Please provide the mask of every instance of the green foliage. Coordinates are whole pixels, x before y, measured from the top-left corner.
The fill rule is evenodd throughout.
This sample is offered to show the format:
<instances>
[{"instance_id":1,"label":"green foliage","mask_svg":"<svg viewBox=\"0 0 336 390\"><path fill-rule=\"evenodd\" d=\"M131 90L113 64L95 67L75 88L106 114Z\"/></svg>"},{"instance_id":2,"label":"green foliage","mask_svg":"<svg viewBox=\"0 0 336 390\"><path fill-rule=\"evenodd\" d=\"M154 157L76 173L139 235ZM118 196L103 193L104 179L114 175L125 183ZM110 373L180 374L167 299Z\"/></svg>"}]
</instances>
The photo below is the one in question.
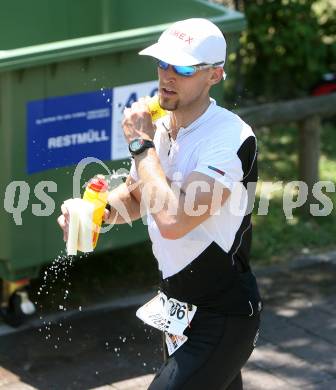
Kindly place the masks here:
<instances>
[{"instance_id":1,"label":"green foliage","mask_svg":"<svg viewBox=\"0 0 336 390\"><path fill-rule=\"evenodd\" d=\"M336 5L334 0L321 0L314 3L313 8L318 16L320 28L322 35L323 43L326 47L327 51L327 62L330 71L336 72Z\"/></svg>"},{"instance_id":2,"label":"green foliage","mask_svg":"<svg viewBox=\"0 0 336 390\"><path fill-rule=\"evenodd\" d=\"M244 0L242 10L246 16L248 23L248 28L243 34L241 40L240 59L241 65L237 72L237 83L242 76L244 83L245 97L263 97L267 99L288 99L306 95L311 87L325 72L336 71L335 66L336 53L335 44L335 30L336 8L330 0L257 0L252 2ZM233 56L233 61L237 62L237 57Z\"/></svg>"},{"instance_id":3,"label":"green foliage","mask_svg":"<svg viewBox=\"0 0 336 390\"><path fill-rule=\"evenodd\" d=\"M333 211L327 216L303 216L299 209L293 210L293 219L286 218L283 208L283 190L278 190L270 200L268 212L265 216L257 214L261 194L257 194L253 216L254 234L252 249L252 263L256 264L280 262L290 259L301 253L317 252L335 248L336 222L336 196L335 192L325 193L331 200L333 205ZM273 126L272 129L266 129L258 135L260 182L273 182L282 181L284 185L290 181L298 179L298 163L297 159L298 133L296 126ZM326 123L323 128L321 136L321 142L320 179L329 181L336 182L336 164L335 157L336 129L334 125Z\"/></svg>"}]
</instances>

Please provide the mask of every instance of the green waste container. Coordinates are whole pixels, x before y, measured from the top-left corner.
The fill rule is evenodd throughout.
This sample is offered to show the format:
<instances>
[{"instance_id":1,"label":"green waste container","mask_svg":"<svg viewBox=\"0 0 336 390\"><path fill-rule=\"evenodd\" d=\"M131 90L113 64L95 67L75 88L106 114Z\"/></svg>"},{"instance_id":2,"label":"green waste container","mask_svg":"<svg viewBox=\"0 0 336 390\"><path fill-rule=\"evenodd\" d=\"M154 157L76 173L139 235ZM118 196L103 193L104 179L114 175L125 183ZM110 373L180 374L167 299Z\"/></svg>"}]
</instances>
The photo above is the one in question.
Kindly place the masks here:
<instances>
[{"instance_id":1,"label":"green waste container","mask_svg":"<svg viewBox=\"0 0 336 390\"><path fill-rule=\"evenodd\" d=\"M192 17L206 17L218 25L226 36L229 52L237 45L239 34L245 26L245 20L242 14L203 0L148 0L140 2L133 0L36 0L32 3L15 0L1 1L0 26L0 183L3 205L0 216L0 279L10 281L35 277L43 264L50 262L64 250L64 244L56 220L63 200L73 196L73 175L78 162L84 158L91 156L103 161L111 171L129 167L128 151L121 132L120 121L123 108L141 95L154 94L156 89L156 71L154 63L150 58L137 55L138 51L153 43L172 21ZM147 238L146 227L138 221L132 229L128 225L115 227L111 233L101 235L96 251L105 251L143 241ZM99 164L92 163L85 168L82 176L81 185L96 173L108 174ZM213 96L222 104L222 88L213 90Z\"/></svg>"}]
</instances>

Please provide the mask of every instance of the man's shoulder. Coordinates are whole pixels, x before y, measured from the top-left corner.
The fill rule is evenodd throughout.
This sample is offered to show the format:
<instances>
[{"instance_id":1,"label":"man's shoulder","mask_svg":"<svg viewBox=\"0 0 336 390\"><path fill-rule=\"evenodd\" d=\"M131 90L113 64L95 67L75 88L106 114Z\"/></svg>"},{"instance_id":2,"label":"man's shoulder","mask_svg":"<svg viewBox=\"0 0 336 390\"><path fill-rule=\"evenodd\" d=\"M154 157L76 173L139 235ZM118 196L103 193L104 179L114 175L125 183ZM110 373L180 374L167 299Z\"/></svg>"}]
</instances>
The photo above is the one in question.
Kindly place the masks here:
<instances>
[{"instance_id":1,"label":"man's shoulder","mask_svg":"<svg viewBox=\"0 0 336 390\"><path fill-rule=\"evenodd\" d=\"M220 106L216 106L213 112L213 118L212 116L213 124L213 131L219 136L226 137L240 138L241 140L245 139L250 136L256 137L250 125L247 124L240 116L233 112L225 108Z\"/></svg>"},{"instance_id":2,"label":"man's shoulder","mask_svg":"<svg viewBox=\"0 0 336 390\"><path fill-rule=\"evenodd\" d=\"M214 112L217 117L220 118L227 123L232 123L233 125L242 126L246 126L250 127L239 115L232 111L228 109L218 105L215 106Z\"/></svg>"}]
</instances>

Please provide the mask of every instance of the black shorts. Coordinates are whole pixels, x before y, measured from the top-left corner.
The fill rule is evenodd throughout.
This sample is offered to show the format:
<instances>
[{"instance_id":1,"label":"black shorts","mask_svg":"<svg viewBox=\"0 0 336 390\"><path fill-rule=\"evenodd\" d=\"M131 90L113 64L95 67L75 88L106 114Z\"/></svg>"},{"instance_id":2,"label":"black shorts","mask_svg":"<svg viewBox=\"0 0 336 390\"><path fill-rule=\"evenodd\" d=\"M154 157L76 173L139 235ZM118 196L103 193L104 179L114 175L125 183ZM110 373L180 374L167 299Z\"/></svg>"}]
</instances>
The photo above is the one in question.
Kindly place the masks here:
<instances>
[{"instance_id":1,"label":"black shorts","mask_svg":"<svg viewBox=\"0 0 336 390\"><path fill-rule=\"evenodd\" d=\"M231 390L242 390L241 369L253 351L258 334L260 318L259 313L251 317L239 316L230 316L202 310L198 310L191 324L191 328L187 328L184 333L188 337L188 341L166 360L156 375L148 389L153 390Z\"/></svg>"}]
</instances>

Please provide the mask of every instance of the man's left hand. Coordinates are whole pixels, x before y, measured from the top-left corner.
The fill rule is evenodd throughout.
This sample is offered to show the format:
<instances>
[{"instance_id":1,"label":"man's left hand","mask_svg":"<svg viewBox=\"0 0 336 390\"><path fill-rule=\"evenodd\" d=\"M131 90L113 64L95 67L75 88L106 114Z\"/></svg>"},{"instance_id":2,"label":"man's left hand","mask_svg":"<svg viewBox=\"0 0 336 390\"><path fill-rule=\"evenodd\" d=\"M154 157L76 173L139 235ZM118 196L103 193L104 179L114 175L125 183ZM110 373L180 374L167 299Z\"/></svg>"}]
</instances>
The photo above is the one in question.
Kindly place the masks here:
<instances>
[{"instance_id":1,"label":"man's left hand","mask_svg":"<svg viewBox=\"0 0 336 390\"><path fill-rule=\"evenodd\" d=\"M141 98L139 101L132 104L131 108L125 108L124 113L124 118L122 124L126 140L129 144L133 139L140 138L149 140L153 140L154 137L155 127L153 124L151 116L145 98Z\"/></svg>"}]
</instances>

